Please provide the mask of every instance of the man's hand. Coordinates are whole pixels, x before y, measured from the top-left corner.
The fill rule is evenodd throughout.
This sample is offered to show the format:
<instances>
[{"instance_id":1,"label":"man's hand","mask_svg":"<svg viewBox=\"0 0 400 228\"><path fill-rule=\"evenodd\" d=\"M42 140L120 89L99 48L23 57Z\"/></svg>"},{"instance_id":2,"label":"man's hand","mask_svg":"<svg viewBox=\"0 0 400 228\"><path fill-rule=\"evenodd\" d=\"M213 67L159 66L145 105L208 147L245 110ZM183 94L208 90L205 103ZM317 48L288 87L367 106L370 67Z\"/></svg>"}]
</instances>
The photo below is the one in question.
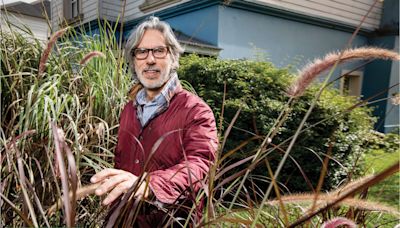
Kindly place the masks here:
<instances>
[{"instance_id":1,"label":"man's hand","mask_svg":"<svg viewBox=\"0 0 400 228\"><path fill-rule=\"evenodd\" d=\"M138 179L138 177L129 172L123 170L117 169L108 168L103 170L96 174L91 178L91 183L101 183L101 185L95 190L95 194L99 196L103 195L108 193L107 197L103 200L103 205L108 205L116 199L122 194L127 192L133 185ZM149 188L147 185L147 191L145 192L146 188L146 184L143 180L135 194L135 197L142 197L147 198L149 194Z\"/></svg>"}]
</instances>

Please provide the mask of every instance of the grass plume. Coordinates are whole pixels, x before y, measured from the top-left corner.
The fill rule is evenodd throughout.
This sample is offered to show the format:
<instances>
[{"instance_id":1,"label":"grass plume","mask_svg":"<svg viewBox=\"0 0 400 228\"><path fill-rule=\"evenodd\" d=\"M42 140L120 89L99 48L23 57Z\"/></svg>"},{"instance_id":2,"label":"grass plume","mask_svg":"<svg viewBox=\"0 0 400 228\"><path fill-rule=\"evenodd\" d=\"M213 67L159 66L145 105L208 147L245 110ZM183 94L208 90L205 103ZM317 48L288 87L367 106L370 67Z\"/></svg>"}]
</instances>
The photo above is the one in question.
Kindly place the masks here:
<instances>
[{"instance_id":1,"label":"grass plume","mask_svg":"<svg viewBox=\"0 0 400 228\"><path fill-rule=\"evenodd\" d=\"M375 211L388 213L396 216L400 218L400 212L394 208L383 204L378 202L354 198L347 198L338 203L338 205L343 206L352 207L364 210L371 211ZM290 194L292 195L282 196L280 200L286 205L293 204L307 204L311 205L315 198L315 194ZM325 194L319 194L319 199L318 197L316 208L318 209L339 198L339 196L332 193L327 193ZM273 205L279 205L279 200L274 200L267 203Z\"/></svg>"},{"instance_id":2,"label":"grass plume","mask_svg":"<svg viewBox=\"0 0 400 228\"><path fill-rule=\"evenodd\" d=\"M391 60L400 61L400 55L396 52L385 49L378 48L372 47L362 47L364 48L359 48L344 50L342 54L340 53L330 53L321 59L316 59L311 63L305 67L300 71L298 79L288 88L287 94L292 97L297 97L302 95L306 89L322 72L326 71L335 65L338 60L340 64L341 63L356 59L362 59L366 60L371 59L376 59Z\"/></svg>"},{"instance_id":3,"label":"grass plume","mask_svg":"<svg viewBox=\"0 0 400 228\"><path fill-rule=\"evenodd\" d=\"M341 226L346 226L350 228L355 228L357 227L355 223L352 221L346 218L341 217L337 217L330 220L329 220L322 224L321 228L335 228Z\"/></svg>"},{"instance_id":4,"label":"grass plume","mask_svg":"<svg viewBox=\"0 0 400 228\"><path fill-rule=\"evenodd\" d=\"M289 226L290 227L295 227L310 219L319 213L320 213L329 209L337 205L346 199L361 191L366 189L380 182L395 173L398 173L400 168L400 164L398 160L397 162L388 168L381 172L376 175L373 176L373 178L367 178L367 180L346 192L345 192L334 199L318 209L305 215Z\"/></svg>"},{"instance_id":5,"label":"grass plume","mask_svg":"<svg viewBox=\"0 0 400 228\"><path fill-rule=\"evenodd\" d=\"M65 28L60 30L54 33L50 38L41 56L39 64L38 75L40 76L44 73L46 66L47 61L55 43L57 42L58 38L59 38L64 35L64 33L70 28L68 27Z\"/></svg>"},{"instance_id":6,"label":"grass plume","mask_svg":"<svg viewBox=\"0 0 400 228\"><path fill-rule=\"evenodd\" d=\"M105 54L101 53L103 52L97 51L93 51L89 53L84 56L80 62L80 65L84 65L88 63L91 59L97 57L106 58Z\"/></svg>"}]
</instances>

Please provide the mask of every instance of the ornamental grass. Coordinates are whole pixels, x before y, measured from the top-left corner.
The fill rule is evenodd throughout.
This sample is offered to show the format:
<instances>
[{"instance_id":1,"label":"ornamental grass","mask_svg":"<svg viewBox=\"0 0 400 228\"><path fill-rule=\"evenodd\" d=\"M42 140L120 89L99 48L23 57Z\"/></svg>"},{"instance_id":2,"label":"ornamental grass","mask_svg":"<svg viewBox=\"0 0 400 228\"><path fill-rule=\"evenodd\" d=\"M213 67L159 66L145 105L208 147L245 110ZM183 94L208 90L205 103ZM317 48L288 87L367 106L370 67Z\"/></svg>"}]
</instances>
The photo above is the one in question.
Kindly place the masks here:
<instances>
[{"instance_id":1,"label":"ornamental grass","mask_svg":"<svg viewBox=\"0 0 400 228\"><path fill-rule=\"evenodd\" d=\"M121 45L115 36L116 28L105 22L98 36L87 36L80 30L68 27L54 33L47 43L36 40L28 28L19 28L23 33L17 31L16 25L8 24L11 32L0 31L1 67L1 127L0 132L1 158L1 183L0 188L1 226L24 227L56 227L60 226L75 227L131 227L141 205L152 202L131 197L136 192L136 185L115 206L114 213L106 220L107 208L101 205L101 199L94 194L95 185L90 185L90 177L100 170L113 166L113 152L116 146L119 115L128 99L129 91L133 84L126 65L122 60ZM399 223L399 210L383 203L368 200L368 188L399 172L399 162L394 160L392 166L374 175L349 178L332 190L323 192L323 183L328 171L328 163L335 159L327 148L325 156L320 158L323 164L317 186L311 183L304 172L304 179L312 188L313 192L291 193L279 179L281 169L287 158L297 162L290 154L291 150L297 143L298 136L326 121L331 120L329 116L312 125L305 124L327 83L317 86L321 91L310 90L316 97L303 119L296 127L295 134L278 143L274 141L300 99L315 78L328 69L334 69L337 64L357 58L373 58L399 60L398 54L388 50L366 47L357 49L345 49L316 61L307 66L288 89L286 99L281 112L267 134L255 134L239 143L236 148L228 148L227 142L233 129L241 128L235 124L241 117L241 112L247 112L246 107L238 108L231 119L225 118L224 112L229 104L224 102L230 88L221 88L223 107L217 107L220 143L217 159L211 168L208 177L202 182L203 188L194 198L195 204L202 198L206 199L202 220L195 223L196 227L210 226L227 227L296 227L300 226L323 227L366 225L373 220L392 225ZM249 151L246 158L236 159L235 154L252 142L257 149ZM359 101L337 115L349 113L366 104ZM280 153L279 165L271 167L271 153ZM190 217L178 221L184 227L194 224ZM262 164L265 168L263 175L252 172ZM195 92L190 83L183 81L183 85L189 90ZM170 209L170 221L175 221L174 209ZM298 169L302 171L302 164L297 164ZM188 210L194 214L194 206ZM176 204L176 209L184 205ZM341 165L342 161L334 161Z\"/></svg>"}]
</instances>

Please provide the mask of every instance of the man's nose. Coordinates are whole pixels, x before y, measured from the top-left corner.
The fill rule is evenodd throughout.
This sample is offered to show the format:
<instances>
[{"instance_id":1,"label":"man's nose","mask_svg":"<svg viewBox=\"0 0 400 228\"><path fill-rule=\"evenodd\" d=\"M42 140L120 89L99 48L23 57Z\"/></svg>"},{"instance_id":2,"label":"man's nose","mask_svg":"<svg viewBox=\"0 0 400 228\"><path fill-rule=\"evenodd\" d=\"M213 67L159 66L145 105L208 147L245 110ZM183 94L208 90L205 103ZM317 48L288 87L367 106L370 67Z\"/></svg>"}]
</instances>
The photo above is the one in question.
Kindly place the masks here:
<instances>
[{"instance_id":1,"label":"man's nose","mask_svg":"<svg viewBox=\"0 0 400 228\"><path fill-rule=\"evenodd\" d=\"M153 51L149 51L148 55L146 59L147 64L154 64L155 63L155 59L153 55Z\"/></svg>"}]
</instances>

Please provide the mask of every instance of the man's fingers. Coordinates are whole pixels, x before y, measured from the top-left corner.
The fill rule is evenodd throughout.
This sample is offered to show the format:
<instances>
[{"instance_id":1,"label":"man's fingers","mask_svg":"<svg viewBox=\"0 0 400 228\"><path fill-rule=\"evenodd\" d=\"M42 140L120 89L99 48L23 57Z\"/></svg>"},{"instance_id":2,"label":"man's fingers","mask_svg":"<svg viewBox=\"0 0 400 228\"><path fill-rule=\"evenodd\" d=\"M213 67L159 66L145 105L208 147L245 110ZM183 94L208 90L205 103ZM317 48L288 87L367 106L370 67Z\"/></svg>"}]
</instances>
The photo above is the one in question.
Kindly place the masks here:
<instances>
[{"instance_id":1,"label":"man's fingers","mask_svg":"<svg viewBox=\"0 0 400 228\"><path fill-rule=\"evenodd\" d=\"M107 168L94 175L90 180L93 184L94 183L100 182L106 179L111 177L112 176L119 174L126 171L117 169Z\"/></svg>"},{"instance_id":2,"label":"man's fingers","mask_svg":"<svg viewBox=\"0 0 400 228\"><path fill-rule=\"evenodd\" d=\"M122 194L124 193L124 191L122 187L118 187L118 186L114 188L107 196L103 201L103 204L106 205L110 204L111 203L115 200Z\"/></svg>"},{"instance_id":3,"label":"man's fingers","mask_svg":"<svg viewBox=\"0 0 400 228\"><path fill-rule=\"evenodd\" d=\"M119 174L121 175L115 175L108 179L103 182L95 191L96 195L102 195L114 189L114 188L123 186L125 186L120 184L123 182L130 181L130 179L128 175L124 174Z\"/></svg>"},{"instance_id":4,"label":"man's fingers","mask_svg":"<svg viewBox=\"0 0 400 228\"><path fill-rule=\"evenodd\" d=\"M129 172L123 170L115 169L108 168L103 170L96 174L91 178L91 183L101 183L101 185L95 190L95 194L99 196L103 195L108 193L108 195L103 202L104 205L108 205L116 199L122 194L128 191L138 179L138 177ZM143 195L143 190L139 190L139 195Z\"/></svg>"},{"instance_id":5,"label":"man's fingers","mask_svg":"<svg viewBox=\"0 0 400 228\"><path fill-rule=\"evenodd\" d=\"M147 182L142 182L140 186L137 190L135 194L135 197L142 197L146 198L148 197L149 187L146 183Z\"/></svg>"},{"instance_id":6,"label":"man's fingers","mask_svg":"<svg viewBox=\"0 0 400 228\"><path fill-rule=\"evenodd\" d=\"M111 192L108 194L106 198L103 202L104 205L107 205L115 200L122 194L127 192L133 185L135 181L135 179L127 179L121 182L113 188Z\"/></svg>"}]
</instances>

